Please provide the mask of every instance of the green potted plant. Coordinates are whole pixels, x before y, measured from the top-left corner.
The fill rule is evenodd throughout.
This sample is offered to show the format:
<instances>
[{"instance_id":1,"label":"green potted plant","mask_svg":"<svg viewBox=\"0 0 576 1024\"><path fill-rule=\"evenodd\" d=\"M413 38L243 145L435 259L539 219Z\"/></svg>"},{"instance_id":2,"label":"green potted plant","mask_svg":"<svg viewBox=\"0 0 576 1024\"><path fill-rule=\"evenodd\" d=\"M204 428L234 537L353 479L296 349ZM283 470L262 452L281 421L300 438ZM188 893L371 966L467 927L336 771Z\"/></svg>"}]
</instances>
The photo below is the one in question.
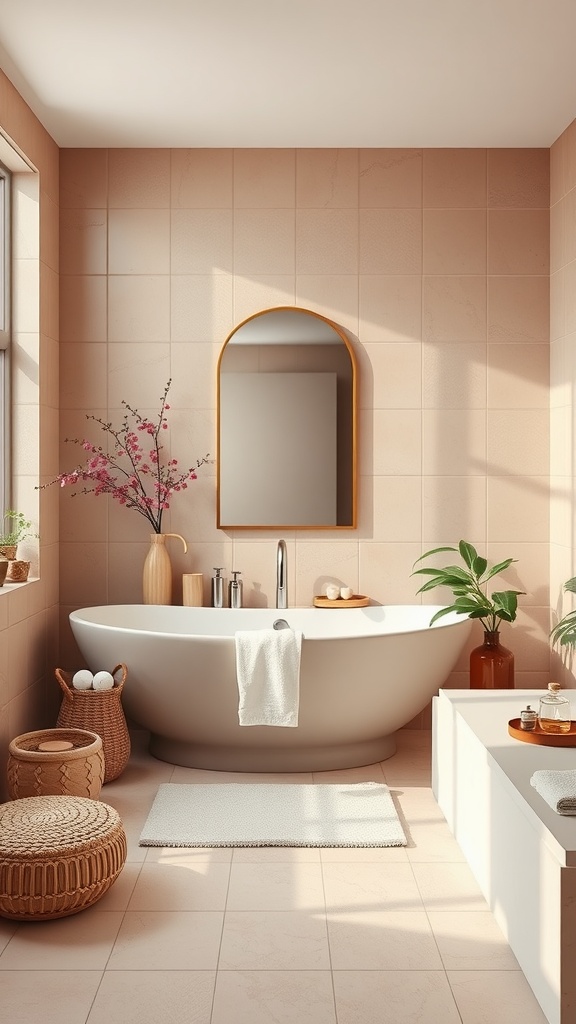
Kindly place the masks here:
<instances>
[{"instance_id":1,"label":"green potted plant","mask_svg":"<svg viewBox=\"0 0 576 1024\"><path fill-rule=\"evenodd\" d=\"M25 517L24 513L11 509L4 511L3 522L3 528L0 534L0 554L9 559L15 559L17 546L23 539L29 536L36 536L32 531L32 522Z\"/></svg>"},{"instance_id":2,"label":"green potted plant","mask_svg":"<svg viewBox=\"0 0 576 1024\"><path fill-rule=\"evenodd\" d=\"M32 522L20 511L9 509L4 512L3 521L3 529L0 535L0 559L8 559L8 564L5 578L9 582L25 582L28 577L30 562L16 559L18 544L27 537L38 536L32 532Z\"/></svg>"},{"instance_id":3,"label":"green potted plant","mask_svg":"<svg viewBox=\"0 0 576 1024\"><path fill-rule=\"evenodd\" d=\"M516 619L518 595L525 592L516 590L496 591L488 595L485 588L489 580L505 570L516 560L509 558L491 567L469 542L461 540L457 547L447 546L432 549L418 558L414 565L439 553L451 551L459 553L462 564L442 567L421 567L413 570L413 575L421 574L430 577L417 592L426 593L439 586L446 587L452 591L454 599L452 604L442 608L432 616L430 625L452 611L480 621L484 629L484 642L470 653L470 688L512 688L514 684L514 654L501 645L499 639L499 628L501 621L512 622Z\"/></svg>"},{"instance_id":4,"label":"green potted plant","mask_svg":"<svg viewBox=\"0 0 576 1024\"><path fill-rule=\"evenodd\" d=\"M572 648L576 647L576 610L572 610L560 618L550 632L550 638L554 647L557 643L562 648ZM576 577L573 577L564 583L563 590L568 592L576 593Z\"/></svg>"}]
</instances>

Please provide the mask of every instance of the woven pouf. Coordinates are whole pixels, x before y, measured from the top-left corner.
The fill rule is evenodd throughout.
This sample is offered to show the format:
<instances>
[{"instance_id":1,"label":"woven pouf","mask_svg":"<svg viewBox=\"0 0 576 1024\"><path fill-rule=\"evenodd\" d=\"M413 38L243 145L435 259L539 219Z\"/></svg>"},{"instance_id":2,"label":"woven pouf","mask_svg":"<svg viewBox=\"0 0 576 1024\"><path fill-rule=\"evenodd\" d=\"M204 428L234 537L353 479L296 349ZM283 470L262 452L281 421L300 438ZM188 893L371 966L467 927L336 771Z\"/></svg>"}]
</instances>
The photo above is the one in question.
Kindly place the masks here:
<instances>
[{"instance_id":1,"label":"woven pouf","mask_svg":"<svg viewBox=\"0 0 576 1024\"><path fill-rule=\"evenodd\" d=\"M112 807L102 802L83 797L58 795L22 798L0 805L0 916L17 920L47 920L72 915L91 906L105 894L119 875L125 863L127 851L126 835L119 815Z\"/></svg>"},{"instance_id":2,"label":"woven pouf","mask_svg":"<svg viewBox=\"0 0 576 1024\"><path fill-rule=\"evenodd\" d=\"M102 738L95 733L83 730L57 728L31 732L20 735L10 742L7 769L8 792L11 799L33 796L52 795L76 795L98 800L103 783L105 770Z\"/></svg>"}]
</instances>

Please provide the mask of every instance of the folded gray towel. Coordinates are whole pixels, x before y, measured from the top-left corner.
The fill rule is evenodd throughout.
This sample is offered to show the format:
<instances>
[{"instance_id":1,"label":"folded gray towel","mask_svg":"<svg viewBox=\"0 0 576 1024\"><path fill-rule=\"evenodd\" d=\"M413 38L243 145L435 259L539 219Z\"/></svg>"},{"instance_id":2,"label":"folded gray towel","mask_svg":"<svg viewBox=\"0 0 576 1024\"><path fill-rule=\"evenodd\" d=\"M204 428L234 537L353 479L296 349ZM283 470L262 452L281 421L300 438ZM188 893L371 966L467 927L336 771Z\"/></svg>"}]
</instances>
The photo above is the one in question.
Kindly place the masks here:
<instances>
[{"instance_id":1,"label":"folded gray towel","mask_svg":"<svg viewBox=\"0 0 576 1024\"><path fill-rule=\"evenodd\" d=\"M576 815L576 770L536 770L531 776L530 783L543 798L557 813L565 815Z\"/></svg>"}]
</instances>

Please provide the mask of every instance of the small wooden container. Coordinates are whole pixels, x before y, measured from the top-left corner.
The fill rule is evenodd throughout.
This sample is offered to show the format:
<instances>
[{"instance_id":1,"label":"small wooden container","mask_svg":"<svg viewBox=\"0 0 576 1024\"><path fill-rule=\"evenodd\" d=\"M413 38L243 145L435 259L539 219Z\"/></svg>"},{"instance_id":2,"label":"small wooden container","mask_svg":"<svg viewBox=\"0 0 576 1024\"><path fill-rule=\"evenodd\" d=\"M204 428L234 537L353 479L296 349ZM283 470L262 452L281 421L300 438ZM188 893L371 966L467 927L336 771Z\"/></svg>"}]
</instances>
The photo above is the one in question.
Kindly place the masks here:
<instances>
[{"instance_id":1,"label":"small wooden container","mask_svg":"<svg viewBox=\"0 0 576 1024\"><path fill-rule=\"evenodd\" d=\"M203 604L203 575L198 573L193 574L183 574L182 578L183 600L183 605L191 607L201 607Z\"/></svg>"},{"instance_id":2,"label":"small wooden container","mask_svg":"<svg viewBox=\"0 0 576 1024\"><path fill-rule=\"evenodd\" d=\"M98 800L104 779L104 757L102 739L95 733L82 730L57 728L23 734L10 741L7 771L8 791L11 799L49 795L69 795L80 796Z\"/></svg>"}]
</instances>

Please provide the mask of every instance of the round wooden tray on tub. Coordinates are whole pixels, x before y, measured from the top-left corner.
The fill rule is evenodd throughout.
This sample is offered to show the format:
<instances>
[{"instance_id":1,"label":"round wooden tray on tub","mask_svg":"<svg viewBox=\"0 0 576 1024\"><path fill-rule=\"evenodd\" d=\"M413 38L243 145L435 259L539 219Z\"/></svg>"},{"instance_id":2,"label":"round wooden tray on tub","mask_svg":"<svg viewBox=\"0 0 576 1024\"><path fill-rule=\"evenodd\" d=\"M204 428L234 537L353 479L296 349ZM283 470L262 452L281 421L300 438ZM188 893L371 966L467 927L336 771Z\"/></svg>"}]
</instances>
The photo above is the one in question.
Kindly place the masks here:
<instances>
[{"instance_id":1,"label":"round wooden tray on tub","mask_svg":"<svg viewBox=\"0 0 576 1024\"><path fill-rule=\"evenodd\" d=\"M564 747L571 747L576 746L576 721L571 721L570 726L570 731L563 733L550 733L543 730L538 725L532 730L525 730L520 728L520 718L514 718L508 722L508 731L511 736L524 742L541 745Z\"/></svg>"},{"instance_id":2,"label":"round wooden tray on tub","mask_svg":"<svg viewBox=\"0 0 576 1024\"><path fill-rule=\"evenodd\" d=\"M354 595L348 599L339 598L332 600L324 596L315 596L313 601L314 607L323 608L355 608L368 606L369 602L369 598L362 595Z\"/></svg>"}]
</instances>

